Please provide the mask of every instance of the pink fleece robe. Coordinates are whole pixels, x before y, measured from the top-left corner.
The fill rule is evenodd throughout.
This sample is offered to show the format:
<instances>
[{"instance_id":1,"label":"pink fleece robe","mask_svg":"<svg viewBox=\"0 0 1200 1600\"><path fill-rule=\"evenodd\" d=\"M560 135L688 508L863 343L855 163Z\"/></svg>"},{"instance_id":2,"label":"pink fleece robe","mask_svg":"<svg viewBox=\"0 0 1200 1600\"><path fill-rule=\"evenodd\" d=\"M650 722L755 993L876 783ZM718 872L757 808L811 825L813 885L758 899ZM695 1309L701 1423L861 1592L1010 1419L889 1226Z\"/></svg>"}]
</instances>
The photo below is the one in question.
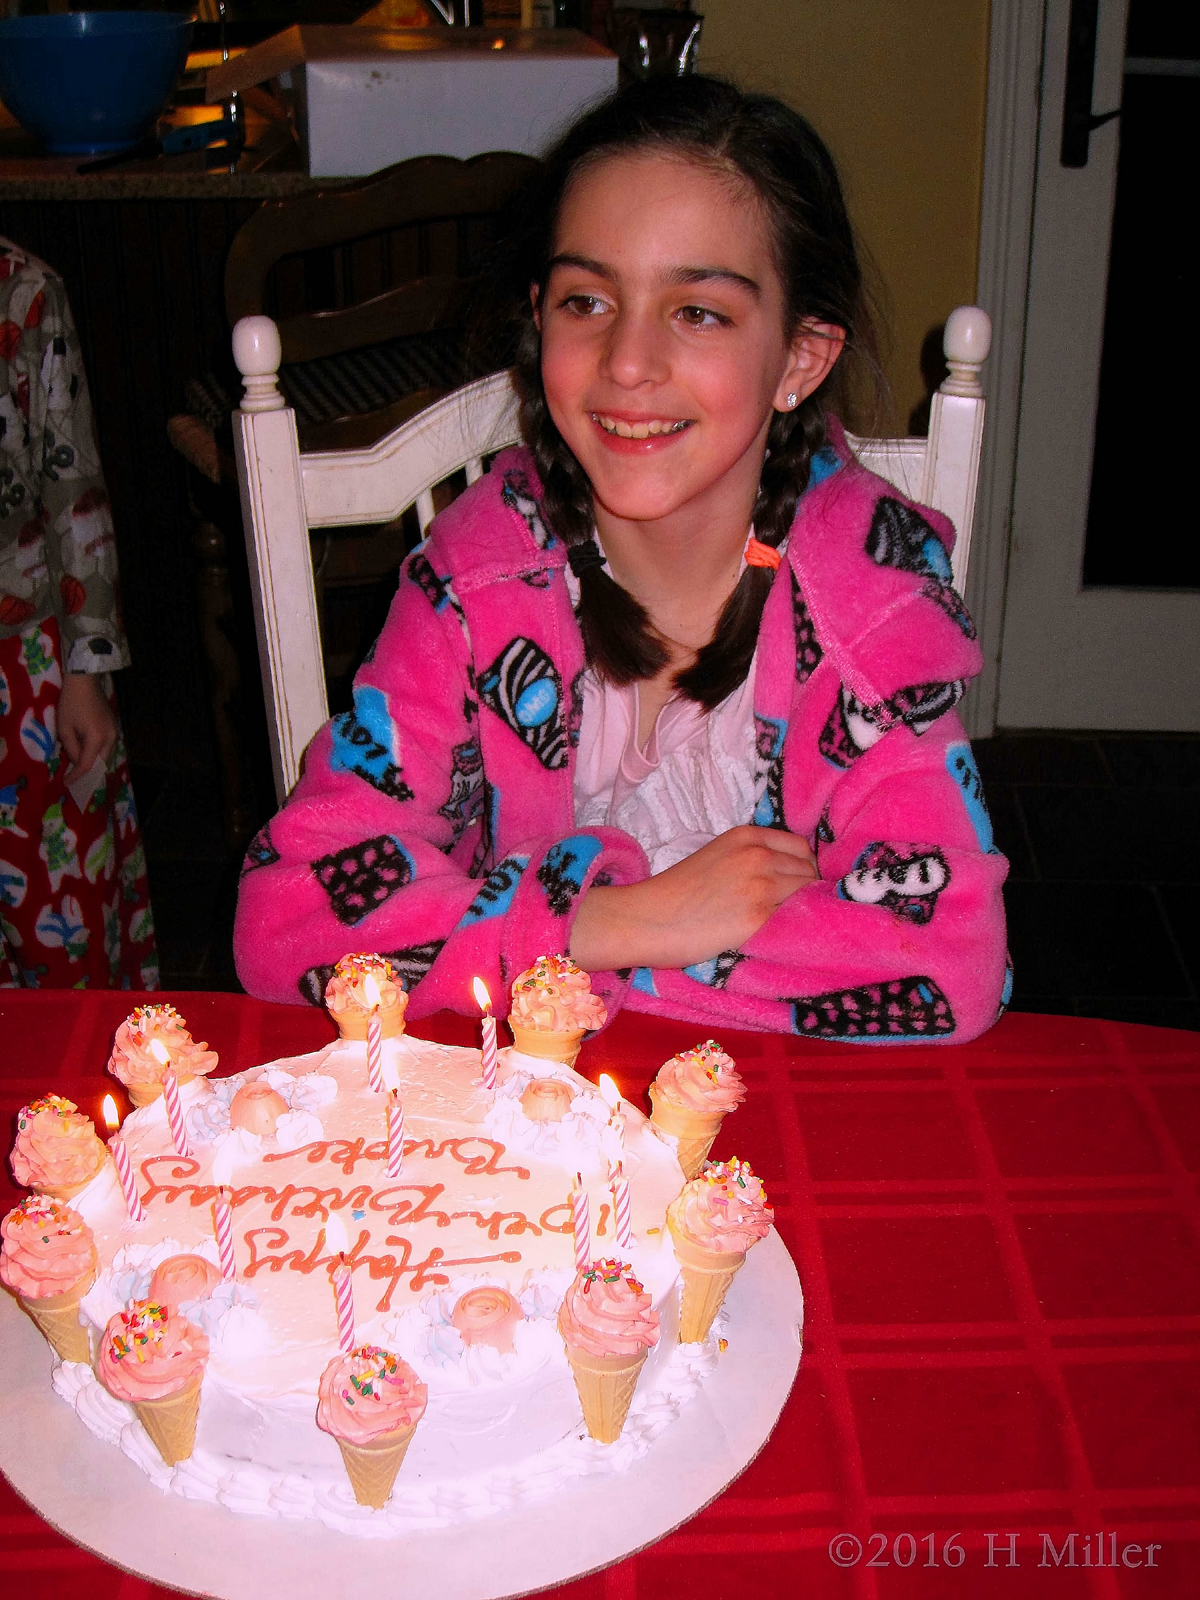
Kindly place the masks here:
<instances>
[{"instance_id":1,"label":"pink fleece robe","mask_svg":"<svg viewBox=\"0 0 1200 1600\"><path fill-rule=\"evenodd\" d=\"M627 885L649 874L643 850L621 830L575 826L573 774L582 703L583 646L565 583L566 547L541 521L537 478L527 452L512 449L435 521L426 542L405 561L387 623L355 681L353 709L331 720L309 746L303 775L284 808L250 845L234 929L238 973L249 992L271 1000L320 1002L335 961L352 950L387 953L406 978L412 1018L444 1008L472 1012L471 976L483 976L503 1016L511 979L541 954L567 950L581 895L594 883ZM755 823L805 835L815 847L821 880L794 893L746 945L687 968L593 973L611 1016L621 1005L691 1021L704 1033L725 1025L875 1043L973 1039L995 1020L1008 994L1001 886L1008 866L995 848L977 767L953 706L982 662L973 627L950 581L951 524L857 465L835 423L802 500L761 620L755 693L759 795Z\"/></svg>"}]
</instances>

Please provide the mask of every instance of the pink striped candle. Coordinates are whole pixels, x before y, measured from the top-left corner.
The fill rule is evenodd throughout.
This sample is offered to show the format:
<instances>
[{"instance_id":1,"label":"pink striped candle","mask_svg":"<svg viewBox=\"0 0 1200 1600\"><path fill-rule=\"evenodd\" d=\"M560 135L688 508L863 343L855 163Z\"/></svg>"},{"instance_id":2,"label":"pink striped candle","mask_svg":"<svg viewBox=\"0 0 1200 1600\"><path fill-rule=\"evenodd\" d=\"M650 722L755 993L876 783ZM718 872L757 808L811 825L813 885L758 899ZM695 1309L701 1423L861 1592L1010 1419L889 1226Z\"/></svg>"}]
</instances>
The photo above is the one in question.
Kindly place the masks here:
<instances>
[{"instance_id":1,"label":"pink striped candle","mask_svg":"<svg viewBox=\"0 0 1200 1600\"><path fill-rule=\"evenodd\" d=\"M109 1141L108 1147L112 1155L125 1201L129 1217L132 1222L139 1223L145 1221L147 1215L141 1203L135 1179L132 1171L128 1153L122 1140L115 1137Z\"/></svg>"},{"instance_id":2,"label":"pink striped candle","mask_svg":"<svg viewBox=\"0 0 1200 1600\"><path fill-rule=\"evenodd\" d=\"M614 1214L616 1242L619 1249L627 1249L631 1247L632 1237L630 1187L622 1167L618 1164L611 1185Z\"/></svg>"},{"instance_id":3,"label":"pink striped candle","mask_svg":"<svg viewBox=\"0 0 1200 1600\"><path fill-rule=\"evenodd\" d=\"M473 980L474 995L483 1012L482 1027L482 1079L485 1090L494 1093L496 1086L497 1060L497 1023L490 1009L490 994L480 977Z\"/></svg>"},{"instance_id":4,"label":"pink striped candle","mask_svg":"<svg viewBox=\"0 0 1200 1600\"><path fill-rule=\"evenodd\" d=\"M572 1220L576 1269L582 1274L588 1268L590 1257L590 1208L587 1194L582 1185L581 1174L577 1173L576 1182L571 1194Z\"/></svg>"},{"instance_id":5,"label":"pink striped candle","mask_svg":"<svg viewBox=\"0 0 1200 1600\"><path fill-rule=\"evenodd\" d=\"M190 1157L191 1153L186 1131L177 1078L173 1068L167 1067L163 1075L163 1089L172 1138L177 1154L182 1157Z\"/></svg>"},{"instance_id":6,"label":"pink striped candle","mask_svg":"<svg viewBox=\"0 0 1200 1600\"><path fill-rule=\"evenodd\" d=\"M343 1253L332 1274L336 1303L340 1349L349 1355L355 1347L354 1331L355 1319L351 1271Z\"/></svg>"},{"instance_id":7,"label":"pink striped candle","mask_svg":"<svg viewBox=\"0 0 1200 1600\"><path fill-rule=\"evenodd\" d=\"M388 1138L387 1173L388 1178L400 1178L402 1171L405 1116L398 1090L389 1091L387 1113Z\"/></svg>"},{"instance_id":8,"label":"pink striped candle","mask_svg":"<svg viewBox=\"0 0 1200 1600\"><path fill-rule=\"evenodd\" d=\"M363 995L369 1007L367 1046L368 1076L370 1088L377 1093L386 1092L382 1071L382 1026L379 1018L380 992L374 977L368 973L363 981Z\"/></svg>"},{"instance_id":9,"label":"pink striped candle","mask_svg":"<svg viewBox=\"0 0 1200 1600\"><path fill-rule=\"evenodd\" d=\"M229 1188L221 1186L214 1204L214 1222L222 1275L224 1281L234 1281L236 1277L236 1264L232 1226L231 1195Z\"/></svg>"}]
</instances>

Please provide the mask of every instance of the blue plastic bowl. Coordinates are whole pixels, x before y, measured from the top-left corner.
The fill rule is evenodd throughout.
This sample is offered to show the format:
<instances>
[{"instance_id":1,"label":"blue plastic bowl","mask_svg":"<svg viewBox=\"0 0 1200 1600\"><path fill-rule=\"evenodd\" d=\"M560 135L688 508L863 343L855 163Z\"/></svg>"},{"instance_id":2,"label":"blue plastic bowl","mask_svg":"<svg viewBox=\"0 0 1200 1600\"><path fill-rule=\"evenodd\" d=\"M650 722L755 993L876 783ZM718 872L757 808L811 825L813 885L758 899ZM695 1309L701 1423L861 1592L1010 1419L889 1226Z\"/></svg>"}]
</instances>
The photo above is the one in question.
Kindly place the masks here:
<instances>
[{"instance_id":1,"label":"blue plastic bowl","mask_svg":"<svg viewBox=\"0 0 1200 1600\"><path fill-rule=\"evenodd\" d=\"M185 65L192 27L191 17L174 13L134 12L76 12L0 19L0 97L12 115L54 155L88 155L115 152L134 146L149 133Z\"/></svg>"}]
</instances>

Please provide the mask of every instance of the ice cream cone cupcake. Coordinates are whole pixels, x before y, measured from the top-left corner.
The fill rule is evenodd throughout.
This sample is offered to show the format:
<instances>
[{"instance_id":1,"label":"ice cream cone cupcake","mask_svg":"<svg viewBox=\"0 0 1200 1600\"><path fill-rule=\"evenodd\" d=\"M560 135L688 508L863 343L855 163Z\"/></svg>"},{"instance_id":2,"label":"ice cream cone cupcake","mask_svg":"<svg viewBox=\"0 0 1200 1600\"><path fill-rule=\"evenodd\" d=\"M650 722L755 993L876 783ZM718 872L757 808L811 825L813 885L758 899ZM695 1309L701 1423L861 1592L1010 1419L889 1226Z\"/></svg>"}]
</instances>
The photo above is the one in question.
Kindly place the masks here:
<instances>
[{"instance_id":1,"label":"ice cream cone cupcake","mask_svg":"<svg viewBox=\"0 0 1200 1600\"><path fill-rule=\"evenodd\" d=\"M608 1015L602 1000L591 992L590 976L564 955L544 955L512 983L512 1004L508 1020L516 1049L527 1056L573 1066L585 1033L603 1027Z\"/></svg>"},{"instance_id":2,"label":"ice cream cone cupcake","mask_svg":"<svg viewBox=\"0 0 1200 1600\"><path fill-rule=\"evenodd\" d=\"M31 1195L0 1221L0 1279L12 1290L58 1356L64 1361L91 1362L89 1334L79 1317L80 1300L96 1280L97 1257L91 1228L73 1209L45 1195Z\"/></svg>"},{"instance_id":3,"label":"ice cream cone cupcake","mask_svg":"<svg viewBox=\"0 0 1200 1600\"><path fill-rule=\"evenodd\" d=\"M94 1179L108 1160L108 1150L96 1134L91 1119L78 1111L74 1103L58 1095L51 1094L37 1098L18 1112L17 1137L9 1160L13 1174L19 1185L64 1200L74 1197Z\"/></svg>"},{"instance_id":4,"label":"ice cream cone cupcake","mask_svg":"<svg viewBox=\"0 0 1200 1600\"><path fill-rule=\"evenodd\" d=\"M375 1346L361 1346L349 1354L338 1354L321 1373L316 1421L319 1427L336 1439L357 1503L381 1510L390 1496L399 1470L427 1402L427 1388L410 1366L392 1353Z\"/></svg>"},{"instance_id":5,"label":"ice cream cone cupcake","mask_svg":"<svg viewBox=\"0 0 1200 1600\"><path fill-rule=\"evenodd\" d=\"M558 1321L590 1437L606 1445L620 1438L647 1353L659 1340L659 1318L647 1294L627 1264L613 1258L595 1262L575 1277L564 1298Z\"/></svg>"},{"instance_id":6,"label":"ice cream cone cupcake","mask_svg":"<svg viewBox=\"0 0 1200 1600\"><path fill-rule=\"evenodd\" d=\"M168 1066L172 1067L181 1086L194 1078L206 1076L218 1064L218 1055L203 1042L194 1041L179 1013L169 1004L153 1004L137 1008L117 1030L107 1070L123 1083L135 1108L148 1106L162 1094L164 1072Z\"/></svg>"},{"instance_id":7,"label":"ice cream cone cupcake","mask_svg":"<svg viewBox=\"0 0 1200 1600\"><path fill-rule=\"evenodd\" d=\"M130 1403L165 1463L170 1467L192 1456L203 1376L209 1353L208 1337L184 1318L149 1300L137 1301L111 1318L101 1338L96 1368L101 1384L116 1398Z\"/></svg>"},{"instance_id":8,"label":"ice cream cone cupcake","mask_svg":"<svg viewBox=\"0 0 1200 1600\"><path fill-rule=\"evenodd\" d=\"M389 960L377 954L349 954L339 961L325 989L325 1003L343 1039L358 1042L367 1041L370 1015L373 1008L377 1010L381 1026L381 1037L387 1040L404 1034L407 997L400 976Z\"/></svg>"},{"instance_id":9,"label":"ice cream cone cupcake","mask_svg":"<svg viewBox=\"0 0 1200 1600\"><path fill-rule=\"evenodd\" d=\"M680 1341L687 1344L704 1340L736 1274L744 1263L747 1250L768 1233L774 1219L760 1182L746 1162L732 1161L708 1165L704 1173L688 1183L667 1209L667 1222L683 1282L680 1323Z\"/></svg>"},{"instance_id":10,"label":"ice cream cone cupcake","mask_svg":"<svg viewBox=\"0 0 1200 1600\"><path fill-rule=\"evenodd\" d=\"M733 1062L713 1039L671 1058L660 1069L649 1089L652 1125L677 1139L677 1155L685 1178L692 1179L702 1167L726 1114L735 1109L744 1097L746 1090Z\"/></svg>"}]
</instances>

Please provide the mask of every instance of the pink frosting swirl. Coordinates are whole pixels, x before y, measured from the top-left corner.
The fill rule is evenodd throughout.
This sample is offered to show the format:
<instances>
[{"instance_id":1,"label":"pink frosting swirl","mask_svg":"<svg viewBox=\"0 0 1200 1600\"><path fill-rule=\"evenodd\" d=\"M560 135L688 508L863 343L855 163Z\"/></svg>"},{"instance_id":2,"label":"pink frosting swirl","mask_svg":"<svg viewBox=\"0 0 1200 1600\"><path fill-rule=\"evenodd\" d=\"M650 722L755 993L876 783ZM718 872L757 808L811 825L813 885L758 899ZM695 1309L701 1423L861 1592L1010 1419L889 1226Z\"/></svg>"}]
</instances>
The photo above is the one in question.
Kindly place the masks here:
<instances>
[{"instance_id":1,"label":"pink frosting swirl","mask_svg":"<svg viewBox=\"0 0 1200 1600\"><path fill-rule=\"evenodd\" d=\"M373 978L379 993L379 1011L381 1017L397 1009L403 1016L408 998L398 973L389 960L377 954L350 954L338 962L325 990L325 1002L330 1011L336 1013L348 1010L369 1013L371 1006L364 987L365 979L369 976Z\"/></svg>"},{"instance_id":2,"label":"pink frosting swirl","mask_svg":"<svg viewBox=\"0 0 1200 1600\"><path fill-rule=\"evenodd\" d=\"M603 1001L591 992L590 976L568 957L561 955L548 955L539 958L532 967L519 975L513 982L510 1021L527 1028L550 1032L569 1032L600 1029L608 1018Z\"/></svg>"},{"instance_id":3,"label":"pink frosting swirl","mask_svg":"<svg viewBox=\"0 0 1200 1600\"><path fill-rule=\"evenodd\" d=\"M558 1326L565 1343L597 1356L634 1354L643 1347L653 1347L659 1340L659 1318L651 1299L628 1265L615 1259L592 1262L585 1272L578 1275L568 1289L559 1313Z\"/></svg>"},{"instance_id":4,"label":"pink frosting swirl","mask_svg":"<svg viewBox=\"0 0 1200 1600\"><path fill-rule=\"evenodd\" d=\"M18 1131L10 1162L14 1177L21 1186L65 1197L81 1189L95 1177L108 1158L106 1147L96 1135L91 1119L78 1111L74 1103L58 1095L48 1095L36 1099L19 1112L17 1122Z\"/></svg>"},{"instance_id":5,"label":"pink frosting swirl","mask_svg":"<svg viewBox=\"0 0 1200 1600\"><path fill-rule=\"evenodd\" d=\"M96 1372L105 1388L117 1398L133 1404L160 1399L179 1391L204 1371L210 1349L207 1336L184 1318L149 1300L136 1301L110 1319L101 1340Z\"/></svg>"},{"instance_id":6,"label":"pink frosting swirl","mask_svg":"<svg viewBox=\"0 0 1200 1600\"><path fill-rule=\"evenodd\" d=\"M205 1258L195 1254L180 1254L166 1259L155 1269L149 1288L149 1299L165 1308L169 1314L176 1314L182 1304L207 1298L222 1281L222 1276L218 1268Z\"/></svg>"},{"instance_id":7,"label":"pink frosting swirl","mask_svg":"<svg viewBox=\"0 0 1200 1600\"><path fill-rule=\"evenodd\" d=\"M761 1181L745 1162L732 1159L722 1163L707 1163L703 1173L685 1185L667 1210L671 1222L685 1237L700 1247L723 1253L743 1253L770 1231L775 1215L766 1200Z\"/></svg>"},{"instance_id":8,"label":"pink frosting swirl","mask_svg":"<svg viewBox=\"0 0 1200 1600\"><path fill-rule=\"evenodd\" d=\"M0 1280L22 1297L32 1300L63 1294L85 1279L94 1279L97 1257L92 1230L75 1210L43 1195L31 1195L6 1215L0 1225Z\"/></svg>"},{"instance_id":9,"label":"pink frosting swirl","mask_svg":"<svg viewBox=\"0 0 1200 1600\"><path fill-rule=\"evenodd\" d=\"M513 1350L513 1332L523 1319L521 1308L507 1291L500 1287L480 1286L464 1293L456 1302L451 1313L451 1321L466 1345L482 1344L491 1346L501 1354Z\"/></svg>"},{"instance_id":10,"label":"pink frosting swirl","mask_svg":"<svg viewBox=\"0 0 1200 1600\"><path fill-rule=\"evenodd\" d=\"M712 1039L673 1057L661 1066L654 1083L665 1102L678 1109L725 1114L735 1109L746 1094L745 1086L732 1060Z\"/></svg>"},{"instance_id":11,"label":"pink frosting swirl","mask_svg":"<svg viewBox=\"0 0 1200 1600\"><path fill-rule=\"evenodd\" d=\"M179 1013L169 1004L154 1004L137 1008L118 1028L107 1070L125 1085L155 1088L161 1085L165 1065L149 1047L156 1041L165 1048L180 1084L207 1074L218 1064L218 1053L209 1050L206 1043L194 1041Z\"/></svg>"},{"instance_id":12,"label":"pink frosting swirl","mask_svg":"<svg viewBox=\"0 0 1200 1600\"><path fill-rule=\"evenodd\" d=\"M339 1354L326 1366L319 1381L319 1395L316 1420L321 1429L352 1444L364 1444L405 1427L414 1426L425 1412L428 1388L409 1365L390 1352L375 1346L361 1346L349 1354Z\"/></svg>"}]
</instances>

